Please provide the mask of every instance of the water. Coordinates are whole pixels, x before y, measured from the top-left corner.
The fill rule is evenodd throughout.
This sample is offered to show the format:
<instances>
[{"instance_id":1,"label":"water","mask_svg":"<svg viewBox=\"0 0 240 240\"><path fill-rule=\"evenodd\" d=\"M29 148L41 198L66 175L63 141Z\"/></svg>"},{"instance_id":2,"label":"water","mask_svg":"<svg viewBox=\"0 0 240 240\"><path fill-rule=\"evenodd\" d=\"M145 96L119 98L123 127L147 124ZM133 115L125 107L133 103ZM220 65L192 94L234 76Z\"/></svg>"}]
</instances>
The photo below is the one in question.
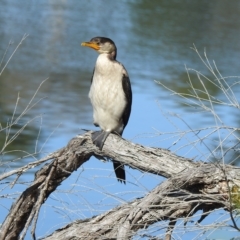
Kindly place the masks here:
<instances>
[{"instance_id":1,"label":"water","mask_svg":"<svg viewBox=\"0 0 240 240\"><path fill-rule=\"evenodd\" d=\"M216 124L211 114L199 113L199 109L187 107L182 101L153 80L159 81L177 92L189 93L188 79L185 67L194 68L212 79L214 79L194 51L190 49L194 43L202 55L205 49L210 60L215 60L219 70L223 76L239 76L240 30L239 20L240 2L230 1L133 1L55 1L18 1L10 0L1 2L0 17L0 57L8 49L0 67L3 68L25 33L29 35L21 44L0 77L0 121L2 128L11 121L19 93L20 98L13 119L17 118L28 105L40 84L45 80L30 105L37 103L13 126L9 139L27 123L25 130L5 149L1 157L2 163L8 163L1 167L3 172L33 160L34 158L19 159L29 153L35 153L34 157L41 157L66 145L71 138L80 133L82 128L95 129L92 123L92 111L88 96L90 81L97 53L89 49L80 47L80 43L96 36L106 36L114 40L118 48L118 60L124 64L129 73L133 88L133 109L129 123L124 133L124 137L140 144L168 148L183 156L192 157L203 160L208 155L208 159L213 160L210 152L215 151L217 157L221 158L221 154L215 148L220 140L214 135L210 136L208 150L203 146L190 147L196 136L187 139L182 137L170 138L158 134L165 132L171 132L193 128L206 128ZM104 164L92 158L84 167L84 173L75 173L61 188L68 189L70 185L75 184L78 198L68 195L76 205L77 217L89 217L89 211L79 210L83 203L79 199L79 195L87 199L86 203L90 204L92 198L98 199L97 203L102 202L101 209L109 209L101 194L97 198L98 186L103 182L106 192L116 194L116 181L111 188L105 184L110 175L115 182L111 164ZM127 170L128 179L142 179L141 188L117 185L118 192L125 201L143 195L160 181L159 178L145 175L137 171ZM236 108L220 105L215 108L224 125L238 127L239 112ZM208 91L216 98L227 101L221 90L206 82ZM50 216L43 216L53 210L51 202L47 202L41 216L44 220ZM201 87L195 73L189 72L194 85ZM0 147L6 141L6 131L0 131ZM44 235L49 228L44 225L37 230L39 235ZM233 88L238 99L239 87L237 83ZM230 153L224 161L230 162L234 155ZM239 78L229 78L228 83L238 82ZM168 115L168 113L178 113L181 117L177 118ZM226 143L226 146L235 144L236 138ZM93 207L92 214L98 214L98 207ZM31 179L35 170L32 170L27 179ZM62 224L60 219L53 227L54 228ZM109 198L112 205L120 203ZM76 215L68 213L70 218L75 219ZM80 174L79 179L76 183L76 176ZM87 186L88 196L84 195ZM9 164L8 160L17 160ZM135 193L128 195L127 191ZM183 118L187 125L180 120ZM6 205L10 205L9 200Z\"/></svg>"}]
</instances>

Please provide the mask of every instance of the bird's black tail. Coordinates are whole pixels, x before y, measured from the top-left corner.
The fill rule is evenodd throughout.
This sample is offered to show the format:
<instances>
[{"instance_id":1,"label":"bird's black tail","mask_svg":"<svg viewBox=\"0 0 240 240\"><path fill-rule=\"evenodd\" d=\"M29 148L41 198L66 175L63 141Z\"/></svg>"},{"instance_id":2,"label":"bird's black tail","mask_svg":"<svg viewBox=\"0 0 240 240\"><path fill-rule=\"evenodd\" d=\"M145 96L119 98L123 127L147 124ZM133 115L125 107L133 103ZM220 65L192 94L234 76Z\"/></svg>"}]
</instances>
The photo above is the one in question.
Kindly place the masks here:
<instances>
[{"instance_id":1,"label":"bird's black tail","mask_svg":"<svg viewBox=\"0 0 240 240\"><path fill-rule=\"evenodd\" d=\"M124 165L117 161L113 160L113 165L116 176L119 182L120 181L122 183L126 184L125 172Z\"/></svg>"},{"instance_id":2,"label":"bird's black tail","mask_svg":"<svg viewBox=\"0 0 240 240\"><path fill-rule=\"evenodd\" d=\"M95 145L101 150L102 150L104 143L106 139L110 133L110 132L101 131L97 131L92 133L92 140ZM125 172L124 165L122 164L118 161L113 160L113 165L116 176L118 180L119 181L125 183L126 183Z\"/></svg>"}]
</instances>

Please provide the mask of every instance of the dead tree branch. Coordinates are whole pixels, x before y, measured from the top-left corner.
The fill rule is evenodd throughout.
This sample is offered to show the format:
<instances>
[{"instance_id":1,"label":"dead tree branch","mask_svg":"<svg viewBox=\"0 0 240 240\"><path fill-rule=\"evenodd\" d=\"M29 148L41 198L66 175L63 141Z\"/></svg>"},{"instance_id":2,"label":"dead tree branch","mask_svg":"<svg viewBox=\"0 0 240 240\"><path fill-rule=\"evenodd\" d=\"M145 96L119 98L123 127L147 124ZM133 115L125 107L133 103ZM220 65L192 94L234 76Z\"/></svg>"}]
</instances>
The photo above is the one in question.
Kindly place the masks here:
<instances>
[{"instance_id":1,"label":"dead tree branch","mask_svg":"<svg viewBox=\"0 0 240 240\"><path fill-rule=\"evenodd\" d=\"M99 239L99 235L103 239L127 239L134 235L139 229L147 228L150 225L159 221L166 220L170 221L167 237L168 238L175 221L180 218L188 219L197 211L201 209L204 213L200 221L211 211L215 209L222 208L229 210L229 193L227 185L231 188L240 185L240 173L239 168L224 165L224 172L219 166L197 162L177 156L169 151L163 149L146 147L132 143L112 134L107 139L102 151L99 151L93 144L91 140L91 133L87 132L86 134L77 136L70 141L67 146L52 154L52 162L46 165L35 174L35 179L32 185L22 193L22 194L12 206L9 213L1 227L0 235L0 239L9 240L18 239L21 233L23 239L27 229L33 221L32 234L34 238L35 223L41 206L51 193L68 177L93 155L115 159L133 168L137 168L141 171L153 173L168 178L166 181L158 186L145 197L119 207L99 216L81 221L74 222L55 232L45 239Z\"/></svg>"},{"instance_id":2,"label":"dead tree branch","mask_svg":"<svg viewBox=\"0 0 240 240\"><path fill-rule=\"evenodd\" d=\"M123 205L116 208L102 215L89 219L74 222L55 232L50 236L44 238L44 240L63 239L112 239L130 239L139 229L144 229L153 224L160 221L170 221L169 230L166 235L166 239L170 239L171 231L175 221L184 218L186 222L199 210L203 210L203 215L198 222L202 221L204 217L214 210L221 208L229 211L228 195L223 172L214 166L206 164L195 170L190 169L178 174L158 186L145 197ZM233 175L239 179L239 172ZM228 174L233 174L233 171L229 169Z\"/></svg>"}]
</instances>

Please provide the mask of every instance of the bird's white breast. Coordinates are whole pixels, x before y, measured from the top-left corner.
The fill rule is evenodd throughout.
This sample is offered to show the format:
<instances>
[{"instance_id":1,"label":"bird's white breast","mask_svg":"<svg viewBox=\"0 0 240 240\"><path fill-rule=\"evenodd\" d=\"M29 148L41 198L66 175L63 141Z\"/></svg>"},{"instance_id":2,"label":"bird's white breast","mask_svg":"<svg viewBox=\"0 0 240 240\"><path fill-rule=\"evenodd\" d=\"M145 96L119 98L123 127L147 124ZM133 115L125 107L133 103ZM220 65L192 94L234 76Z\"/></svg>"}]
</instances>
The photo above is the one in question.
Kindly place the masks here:
<instances>
[{"instance_id":1,"label":"bird's white breast","mask_svg":"<svg viewBox=\"0 0 240 240\"><path fill-rule=\"evenodd\" d=\"M89 95L93 108L94 114L93 112L94 123L96 123L105 131L111 132L115 131L121 134L123 130L123 126L122 117L124 110L126 106L126 100L122 85L122 78L125 71L122 65L115 61L111 61L106 54L100 54L97 60L90 90Z\"/></svg>"}]
</instances>

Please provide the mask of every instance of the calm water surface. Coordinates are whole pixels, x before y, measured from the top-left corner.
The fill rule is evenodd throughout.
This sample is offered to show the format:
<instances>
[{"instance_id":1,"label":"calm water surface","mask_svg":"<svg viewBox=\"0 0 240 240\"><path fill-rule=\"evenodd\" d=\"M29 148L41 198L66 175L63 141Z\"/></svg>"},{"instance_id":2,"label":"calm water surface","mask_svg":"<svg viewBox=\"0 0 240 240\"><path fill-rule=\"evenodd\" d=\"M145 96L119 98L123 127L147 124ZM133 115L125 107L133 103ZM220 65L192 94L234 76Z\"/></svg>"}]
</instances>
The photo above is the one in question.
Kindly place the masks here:
<instances>
[{"instance_id":1,"label":"calm water surface","mask_svg":"<svg viewBox=\"0 0 240 240\"><path fill-rule=\"evenodd\" d=\"M55 1L22 1L7 0L1 1L0 16L0 57L2 70L25 33L28 35L9 62L0 77L0 123L3 128L22 113L26 107L32 106L11 129L8 141L23 127L27 125L21 133L1 154L2 172L33 160L34 158L17 159L33 152L37 158L65 146L70 139L81 132L82 128L95 129L92 123L92 111L88 96L92 71L98 54L90 49L80 47L80 42L89 40L95 36L106 36L114 40L118 48L118 60L124 64L129 73L133 88L133 108L130 121L124 133L124 137L138 143L172 149L181 155L205 160L220 140L214 135L210 136L208 149L204 146L190 147L189 143L193 142L196 136L171 138L157 133L185 130L192 128L205 128L216 124L211 114L201 113L195 108L190 108L153 80L159 81L177 92L189 93L189 85L185 66L198 70L210 78L214 79L194 51L190 49L194 43L202 55L205 49L210 60L215 60L219 70L223 76L239 76L240 36L239 16L240 12L240 1L112 1L108 0L100 1ZM146 175L137 171L128 170L129 181L138 183L145 179L139 188L130 184L126 187L117 185L120 200L114 200L105 193L97 193L102 181L107 191L116 193L116 183L110 187L107 182L110 176L115 182L110 163L103 164L93 159L84 165L83 172L74 174L62 188L68 189L70 185L74 184L77 197L71 196L74 203L67 218L61 211L66 208L55 200L62 196L62 202L66 201L65 190L59 190L58 196L53 195L53 199L45 204L41 214L42 219L61 219L53 225L42 224L37 231L40 236L75 218L85 218L99 213L98 205L104 211L112 206L142 195L158 183L161 179ZM234 108L221 105L215 108L222 120L223 125L239 127L239 111ZM221 91L209 83L206 88L215 98L227 100ZM235 84L233 89L238 101L239 91L238 78L228 78L228 84ZM0 150L6 142L7 131L0 131ZM195 72L189 72L195 86L201 86ZM180 118L173 118L167 113L178 113ZM225 161L231 161L234 154L229 153ZM54 210L55 202L60 205ZM48 215L54 211L54 218ZM132 190L134 194L125 193ZM88 208L91 204L91 215ZM46 79L37 92L38 87ZM187 125L182 122L183 117ZM4 205L9 206L7 200ZM21 186L18 191L25 188ZM80 179L77 183L76 176Z\"/></svg>"}]
</instances>

